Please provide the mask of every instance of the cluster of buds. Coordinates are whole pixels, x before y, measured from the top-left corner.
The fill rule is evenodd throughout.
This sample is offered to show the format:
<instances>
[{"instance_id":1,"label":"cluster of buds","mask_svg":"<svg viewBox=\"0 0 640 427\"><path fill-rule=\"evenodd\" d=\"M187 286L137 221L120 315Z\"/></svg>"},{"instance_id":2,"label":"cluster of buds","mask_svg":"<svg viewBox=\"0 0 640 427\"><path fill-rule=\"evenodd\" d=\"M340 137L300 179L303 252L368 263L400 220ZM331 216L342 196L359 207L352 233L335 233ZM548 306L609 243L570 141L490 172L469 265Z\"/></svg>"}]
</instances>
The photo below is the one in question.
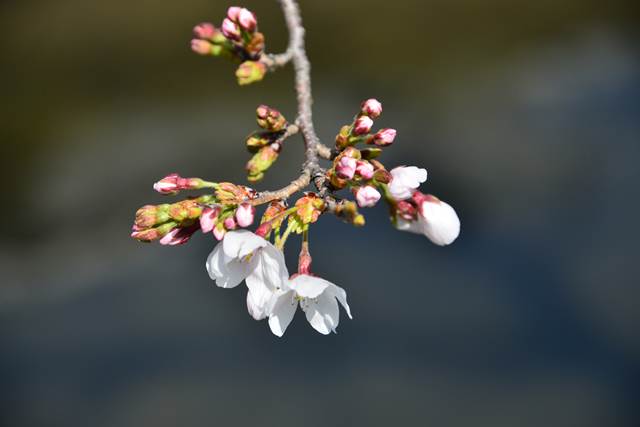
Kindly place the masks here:
<instances>
[{"instance_id":1,"label":"cluster of buds","mask_svg":"<svg viewBox=\"0 0 640 427\"><path fill-rule=\"evenodd\" d=\"M393 143L396 136L396 130L389 128L383 128L374 133L371 133L374 123L374 119L378 118L382 112L382 104L377 100L372 98L362 102L360 112L355 117L351 124L343 126L336 137L336 147L339 151L349 146L353 146L361 142L379 147L386 147Z\"/></svg>"},{"instance_id":2,"label":"cluster of buds","mask_svg":"<svg viewBox=\"0 0 640 427\"><path fill-rule=\"evenodd\" d=\"M247 162L246 167L248 175L247 179L251 182L257 182L263 179L265 172L275 163L282 148L282 142L280 137L285 133L288 126L286 119L278 110L261 104L256 110L256 115L257 123L264 130L254 132L246 139L246 145L249 152L254 153L253 157Z\"/></svg>"},{"instance_id":3,"label":"cluster of buds","mask_svg":"<svg viewBox=\"0 0 640 427\"><path fill-rule=\"evenodd\" d=\"M202 23L196 26L193 31L195 37L191 42L191 47L194 52L201 55L224 56L241 62L235 73L239 84L244 85L262 80L267 70L266 65L259 60L264 52L264 35L257 31L258 26L256 17L254 13L245 8L234 6L228 9L226 17L223 21L220 29L215 28L212 23Z\"/></svg>"},{"instance_id":4,"label":"cluster of buds","mask_svg":"<svg viewBox=\"0 0 640 427\"><path fill-rule=\"evenodd\" d=\"M359 207L372 207L381 199L379 188L391 181L391 176L382 163L374 159L382 153L382 148L391 144L395 138L396 133L395 129L382 129L374 134L370 134L374 120L382 114L382 104L374 98L362 102L360 111L354 119L352 124L343 126L336 138L336 149L338 153L333 162L333 167L327 171L327 177L333 189L349 188L353 193ZM375 146L373 147L361 149L356 148L358 142Z\"/></svg>"},{"instance_id":5,"label":"cluster of buds","mask_svg":"<svg viewBox=\"0 0 640 427\"><path fill-rule=\"evenodd\" d=\"M205 195L198 198L183 200L172 204L150 205L144 206L137 211L131 235L135 239L144 242L148 242L158 240L161 245L176 245L186 243L195 232L200 228L198 222L203 210L203 206L212 201L214 197Z\"/></svg>"}]
</instances>

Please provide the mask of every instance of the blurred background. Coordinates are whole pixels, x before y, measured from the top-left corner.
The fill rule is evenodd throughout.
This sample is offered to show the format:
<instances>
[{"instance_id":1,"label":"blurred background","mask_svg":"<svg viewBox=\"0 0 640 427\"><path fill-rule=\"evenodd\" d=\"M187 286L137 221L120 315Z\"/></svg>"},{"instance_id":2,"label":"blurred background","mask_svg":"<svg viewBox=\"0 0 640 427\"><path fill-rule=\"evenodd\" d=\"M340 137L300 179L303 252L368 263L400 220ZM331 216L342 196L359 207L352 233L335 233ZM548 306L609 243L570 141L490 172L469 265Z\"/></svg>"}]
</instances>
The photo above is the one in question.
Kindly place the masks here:
<instances>
[{"instance_id":1,"label":"blurred background","mask_svg":"<svg viewBox=\"0 0 640 427\"><path fill-rule=\"evenodd\" d=\"M434 247L425 237L393 231L382 205L366 211L367 227L357 230L327 215L310 231L315 272L347 289L355 320L342 319L337 335L325 337L313 331L299 312L283 340L272 336L266 324L253 321L245 311L245 291L217 289L204 270L204 261L216 242L199 234L183 247L144 246L128 237L136 208L167 200L151 191L152 183L169 172L244 183L244 137L255 128L254 111L259 103L271 104L293 119L295 108L291 67L270 75L260 84L239 88L235 82L231 63L190 53L191 26L204 20L220 24L229 3L216 0L150 1L10 0L0 3L1 155L4 194L0 227L0 424L7 427L78 426L326 425L549 426L640 426L639 235L640 71L637 12L632 1L356 0L301 1L313 78L315 122L320 137L328 143L357 110L361 100L376 96L386 109L377 125L398 129L396 144L383 155L385 165L414 164L428 168L430 178L422 188L453 204L462 219L462 236L449 248ZM243 4L256 12L270 52L284 51L288 37L276 1L246 0ZM295 176L302 157L301 141L292 140L259 189L277 188ZM294 266L297 244L286 253Z\"/></svg>"}]
</instances>

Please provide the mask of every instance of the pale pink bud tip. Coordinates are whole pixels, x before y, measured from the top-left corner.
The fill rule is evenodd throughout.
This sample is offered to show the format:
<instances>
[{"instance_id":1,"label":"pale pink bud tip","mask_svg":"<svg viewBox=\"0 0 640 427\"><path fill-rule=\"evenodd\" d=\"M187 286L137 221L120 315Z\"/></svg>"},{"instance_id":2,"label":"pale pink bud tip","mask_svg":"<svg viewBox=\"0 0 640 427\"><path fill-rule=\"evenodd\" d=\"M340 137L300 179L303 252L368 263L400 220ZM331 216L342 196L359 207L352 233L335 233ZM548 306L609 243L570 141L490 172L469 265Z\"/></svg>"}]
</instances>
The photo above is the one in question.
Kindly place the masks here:
<instances>
[{"instance_id":1,"label":"pale pink bud tip","mask_svg":"<svg viewBox=\"0 0 640 427\"><path fill-rule=\"evenodd\" d=\"M193 29L193 33L195 37L202 39L212 39L216 32L214 25L210 23L202 23L197 25Z\"/></svg>"},{"instance_id":2,"label":"pale pink bud tip","mask_svg":"<svg viewBox=\"0 0 640 427\"><path fill-rule=\"evenodd\" d=\"M217 225L219 226L214 227L213 232L214 237L219 241L221 241L226 233L226 230L222 224Z\"/></svg>"},{"instance_id":3,"label":"pale pink bud tip","mask_svg":"<svg viewBox=\"0 0 640 427\"><path fill-rule=\"evenodd\" d=\"M236 24L228 18L224 18L222 25L222 31L225 36L229 39L238 40L240 39L240 30L237 24Z\"/></svg>"},{"instance_id":4,"label":"pale pink bud tip","mask_svg":"<svg viewBox=\"0 0 640 427\"><path fill-rule=\"evenodd\" d=\"M239 15L242 8L237 6L230 6L227 11L227 18L233 21L237 21Z\"/></svg>"},{"instance_id":5,"label":"pale pink bud tip","mask_svg":"<svg viewBox=\"0 0 640 427\"><path fill-rule=\"evenodd\" d=\"M256 29L257 23L256 17L252 12L245 8L242 8L238 14L237 21L240 25L245 31L252 32Z\"/></svg>"},{"instance_id":6,"label":"pale pink bud tip","mask_svg":"<svg viewBox=\"0 0 640 427\"><path fill-rule=\"evenodd\" d=\"M365 101L361 104L361 112L367 115L372 118L378 118L382 112L382 104L377 100L372 98Z\"/></svg>"},{"instance_id":7,"label":"pale pink bud tip","mask_svg":"<svg viewBox=\"0 0 640 427\"><path fill-rule=\"evenodd\" d=\"M367 179L367 180L372 178L374 174L374 168L372 164L367 162L362 161L358 161L356 171L363 179Z\"/></svg>"},{"instance_id":8,"label":"pale pink bud tip","mask_svg":"<svg viewBox=\"0 0 640 427\"><path fill-rule=\"evenodd\" d=\"M198 228L197 226L195 227L191 226L184 228L175 228L168 233L159 240L159 243L163 245L170 245L170 246L183 244L187 242Z\"/></svg>"},{"instance_id":9,"label":"pale pink bud tip","mask_svg":"<svg viewBox=\"0 0 640 427\"><path fill-rule=\"evenodd\" d=\"M205 40L197 39L192 39L191 42L191 50L196 53L200 55L208 55L211 51L211 44Z\"/></svg>"},{"instance_id":10,"label":"pale pink bud tip","mask_svg":"<svg viewBox=\"0 0 640 427\"><path fill-rule=\"evenodd\" d=\"M375 145L380 146L387 146L393 143L397 133L395 129L387 128L379 130L374 136L374 140L373 141Z\"/></svg>"},{"instance_id":11,"label":"pale pink bud tip","mask_svg":"<svg viewBox=\"0 0 640 427\"><path fill-rule=\"evenodd\" d=\"M336 166L336 174L341 178L348 179L352 179L356 171L357 164L357 160L350 157L345 156L341 158Z\"/></svg>"},{"instance_id":12,"label":"pale pink bud tip","mask_svg":"<svg viewBox=\"0 0 640 427\"><path fill-rule=\"evenodd\" d=\"M354 134L359 135L367 134L371 129L373 125L373 120L367 116L361 116L357 118L357 119L354 125Z\"/></svg>"},{"instance_id":13,"label":"pale pink bud tip","mask_svg":"<svg viewBox=\"0 0 640 427\"><path fill-rule=\"evenodd\" d=\"M357 189L355 195L358 206L363 207L371 207L375 205L381 197L380 193L372 186L365 186Z\"/></svg>"},{"instance_id":14,"label":"pale pink bud tip","mask_svg":"<svg viewBox=\"0 0 640 427\"><path fill-rule=\"evenodd\" d=\"M153 185L154 190L160 193L165 194L170 194L174 193L178 191L178 180L182 178L177 173L173 173L168 175Z\"/></svg>"},{"instance_id":15,"label":"pale pink bud tip","mask_svg":"<svg viewBox=\"0 0 640 427\"><path fill-rule=\"evenodd\" d=\"M239 205L235 213L235 217L237 224L241 227L246 227L250 226L253 222L255 217L255 207L248 203L243 203Z\"/></svg>"},{"instance_id":16,"label":"pale pink bud tip","mask_svg":"<svg viewBox=\"0 0 640 427\"><path fill-rule=\"evenodd\" d=\"M220 211L220 208L216 207L215 208L207 207L203 209L200 219L200 227L203 233L208 233L212 231L215 225L216 220L218 215Z\"/></svg>"},{"instance_id":17,"label":"pale pink bud tip","mask_svg":"<svg viewBox=\"0 0 640 427\"><path fill-rule=\"evenodd\" d=\"M234 218L233 217L229 217L224 220L224 225L227 230L232 230L236 228L237 226L237 224Z\"/></svg>"}]
</instances>

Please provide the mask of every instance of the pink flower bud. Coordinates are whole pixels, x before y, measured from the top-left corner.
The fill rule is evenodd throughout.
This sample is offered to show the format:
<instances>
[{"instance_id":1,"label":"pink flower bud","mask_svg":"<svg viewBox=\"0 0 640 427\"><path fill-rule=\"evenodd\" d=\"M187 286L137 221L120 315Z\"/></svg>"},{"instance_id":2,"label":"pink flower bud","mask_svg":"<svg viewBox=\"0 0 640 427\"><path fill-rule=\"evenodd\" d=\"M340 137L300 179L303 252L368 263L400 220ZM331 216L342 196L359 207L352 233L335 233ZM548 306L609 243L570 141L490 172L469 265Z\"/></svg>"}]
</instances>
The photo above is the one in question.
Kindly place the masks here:
<instances>
[{"instance_id":1,"label":"pink flower bud","mask_svg":"<svg viewBox=\"0 0 640 427\"><path fill-rule=\"evenodd\" d=\"M380 116L382 112L382 106L380 102L372 98L365 101L361 104L361 113L365 114L374 119Z\"/></svg>"},{"instance_id":2,"label":"pink flower bud","mask_svg":"<svg viewBox=\"0 0 640 427\"><path fill-rule=\"evenodd\" d=\"M243 29L248 32L254 32L257 26L257 21L255 16L252 12L245 8L242 8L239 12L238 16L237 21L241 27Z\"/></svg>"},{"instance_id":3,"label":"pink flower bud","mask_svg":"<svg viewBox=\"0 0 640 427\"><path fill-rule=\"evenodd\" d=\"M241 227L246 227L250 226L253 222L255 217L255 207L249 203L243 203L238 206L235 213L235 217L237 224Z\"/></svg>"},{"instance_id":4,"label":"pink flower bud","mask_svg":"<svg viewBox=\"0 0 640 427\"><path fill-rule=\"evenodd\" d=\"M396 214L401 218L407 221L412 221L416 219L417 211L414 205L408 201L405 200L397 202L396 207Z\"/></svg>"},{"instance_id":5,"label":"pink flower bud","mask_svg":"<svg viewBox=\"0 0 640 427\"><path fill-rule=\"evenodd\" d=\"M273 226L273 222L271 221L267 221L263 223L256 229L255 234L261 237L265 238L268 233L272 230Z\"/></svg>"},{"instance_id":6,"label":"pink flower bud","mask_svg":"<svg viewBox=\"0 0 640 427\"><path fill-rule=\"evenodd\" d=\"M237 224L234 218L233 217L229 217L224 220L224 225L225 229L230 230L234 230L237 226Z\"/></svg>"},{"instance_id":7,"label":"pink flower bud","mask_svg":"<svg viewBox=\"0 0 640 427\"><path fill-rule=\"evenodd\" d=\"M373 124L373 120L367 116L361 116L356 119L354 126L353 133L356 135L363 135L369 133Z\"/></svg>"},{"instance_id":8,"label":"pink flower bud","mask_svg":"<svg viewBox=\"0 0 640 427\"><path fill-rule=\"evenodd\" d=\"M233 21L237 21L241 10L242 10L242 8L237 6L231 6L233 7L229 7L227 11L227 18Z\"/></svg>"},{"instance_id":9,"label":"pink flower bud","mask_svg":"<svg viewBox=\"0 0 640 427\"><path fill-rule=\"evenodd\" d=\"M191 226L183 228L175 228L168 233L159 240L159 243L163 245L178 245L186 243L191 237L194 233L199 227L197 226Z\"/></svg>"},{"instance_id":10,"label":"pink flower bud","mask_svg":"<svg viewBox=\"0 0 640 427\"><path fill-rule=\"evenodd\" d=\"M222 25L222 31L225 36L229 39L234 40L240 40L241 34L238 25L228 18L224 18Z\"/></svg>"},{"instance_id":11,"label":"pink flower bud","mask_svg":"<svg viewBox=\"0 0 640 427\"><path fill-rule=\"evenodd\" d=\"M213 24L207 22L196 25L193 29L193 33L195 37L202 39L212 39L215 34L216 34L216 30Z\"/></svg>"},{"instance_id":12,"label":"pink flower bud","mask_svg":"<svg viewBox=\"0 0 640 427\"><path fill-rule=\"evenodd\" d=\"M340 178L347 179L352 179L356 171L357 160L350 157L344 156L341 157L336 166L336 173Z\"/></svg>"},{"instance_id":13,"label":"pink flower bud","mask_svg":"<svg viewBox=\"0 0 640 427\"><path fill-rule=\"evenodd\" d=\"M214 237L219 241L221 241L226 233L226 230L222 222L214 227L213 232Z\"/></svg>"},{"instance_id":14,"label":"pink flower bud","mask_svg":"<svg viewBox=\"0 0 640 427\"><path fill-rule=\"evenodd\" d=\"M381 196L379 192L372 186L366 185L368 186L360 187L355 191L355 196L359 207L371 207L375 205Z\"/></svg>"},{"instance_id":15,"label":"pink flower bud","mask_svg":"<svg viewBox=\"0 0 640 427\"><path fill-rule=\"evenodd\" d=\"M212 45L208 41L199 39L192 39L191 42L191 50L196 53L200 55L208 55L211 53L211 49Z\"/></svg>"},{"instance_id":16,"label":"pink flower bud","mask_svg":"<svg viewBox=\"0 0 640 427\"><path fill-rule=\"evenodd\" d=\"M165 194L174 194L179 190L178 185L178 180L182 178L177 173L173 173L168 175L153 185L154 190L160 193Z\"/></svg>"},{"instance_id":17,"label":"pink flower bud","mask_svg":"<svg viewBox=\"0 0 640 427\"><path fill-rule=\"evenodd\" d=\"M368 162L362 161L358 161L357 164L356 171L362 178L367 180L372 178L374 174L374 168L372 164Z\"/></svg>"},{"instance_id":18,"label":"pink flower bud","mask_svg":"<svg viewBox=\"0 0 640 427\"><path fill-rule=\"evenodd\" d=\"M216 221L221 209L217 207L208 207L204 208L200 217L200 227L203 233L208 233L212 231L215 225Z\"/></svg>"},{"instance_id":19,"label":"pink flower bud","mask_svg":"<svg viewBox=\"0 0 640 427\"><path fill-rule=\"evenodd\" d=\"M388 146L393 143L396 136L396 129L386 128L378 131L374 136L373 143L378 146Z\"/></svg>"}]
</instances>

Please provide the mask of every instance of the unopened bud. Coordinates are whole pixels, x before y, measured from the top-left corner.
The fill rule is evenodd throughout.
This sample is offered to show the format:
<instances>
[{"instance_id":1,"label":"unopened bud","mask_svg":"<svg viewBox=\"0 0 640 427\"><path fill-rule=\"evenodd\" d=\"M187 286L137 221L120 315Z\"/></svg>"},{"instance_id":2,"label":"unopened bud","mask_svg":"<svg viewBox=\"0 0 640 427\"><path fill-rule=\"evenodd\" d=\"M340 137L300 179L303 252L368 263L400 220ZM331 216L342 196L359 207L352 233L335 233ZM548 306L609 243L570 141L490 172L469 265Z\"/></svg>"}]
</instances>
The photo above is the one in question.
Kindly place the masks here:
<instances>
[{"instance_id":1,"label":"unopened bud","mask_svg":"<svg viewBox=\"0 0 640 427\"><path fill-rule=\"evenodd\" d=\"M252 32L256 30L257 24L257 20L254 14L246 8L243 8L238 12L237 21L242 29L248 32Z\"/></svg>"},{"instance_id":2,"label":"unopened bud","mask_svg":"<svg viewBox=\"0 0 640 427\"><path fill-rule=\"evenodd\" d=\"M237 82L241 85L245 85L253 83L262 80L267 70L265 65L261 62L255 61L245 61L240 65L236 71Z\"/></svg>"},{"instance_id":3,"label":"unopened bud","mask_svg":"<svg viewBox=\"0 0 640 427\"><path fill-rule=\"evenodd\" d=\"M374 172L373 177L378 183L387 184L392 181L392 175L385 169L376 169Z\"/></svg>"},{"instance_id":4,"label":"unopened bud","mask_svg":"<svg viewBox=\"0 0 640 427\"><path fill-rule=\"evenodd\" d=\"M237 21L241 10L242 10L242 7L234 6L232 6L228 8L227 13L227 18L233 21Z\"/></svg>"},{"instance_id":5,"label":"unopened bud","mask_svg":"<svg viewBox=\"0 0 640 427\"><path fill-rule=\"evenodd\" d=\"M365 101L361 104L361 112L374 119L380 116L382 112L382 106L380 102L372 98Z\"/></svg>"},{"instance_id":6,"label":"unopened bud","mask_svg":"<svg viewBox=\"0 0 640 427\"><path fill-rule=\"evenodd\" d=\"M212 231L216 223L217 218L221 210L222 209L218 206L214 207L208 207L204 208L201 214L200 219L200 227L203 233L208 233Z\"/></svg>"},{"instance_id":7,"label":"unopened bud","mask_svg":"<svg viewBox=\"0 0 640 427\"><path fill-rule=\"evenodd\" d=\"M163 245L178 245L186 243L191 237L199 228L197 225L192 225L187 227L175 228L168 233L160 239L159 243Z\"/></svg>"},{"instance_id":8,"label":"unopened bud","mask_svg":"<svg viewBox=\"0 0 640 427\"><path fill-rule=\"evenodd\" d=\"M200 55L210 55L212 50L213 45L209 42L205 40L197 39L192 39L191 42L191 50L196 53Z\"/></svg>"},{"instance_id":9,"label":"unopened bud","mask_svg":"<svg viewBox=\"0 0 640 427\"><path fill-rule=\"evenodd\" d=\"M237 204L243 201L247 194L243 187L229 182L224 182L219 184L216 190L216 198L223 204Z\"/></svg>"},{"instance_id":10,"label":"unopened bud","mask_svg":"<svg viewBox=\"0 0 640 427\"><path fill-rule=\"evenodd\" d=\"M255 215L255 207L249 203L242 203L237 207L235 214L235 219L237 223L240 227L248 227L253 223Z\"/></svg>"},{"instance_id":11,"label":"unopened bud","mask_svg":"<svg viewBox=\"0 0 640 427\"><path fill-rule=\"evenodd\" d=\"M353 129L353 134L358 135L363 135L369 133L373 125L373 120L367 116L361 116L356 119Z\"/></svg>"},{"instance_id":12,"label":"unopened bud","mask_svg":"<svg viewBox=\"0 0 640 427\"><path fill-rule=\"evenodd\" d=\"M348 146L349 145L350 127L348 126L343 126L340 131L336 137L335 142L336 140L336 146L338 149L342 149Z\"/></svg>"},{"instance_id":13,"label":"unopened bud","mask_svg":"<svg viewBox=\"0 0 640 427\"><path fill-rule=\"evenodd\" d=\"M279 154L280 146L277 144L272 144L262 148L247 162L246 169L248 173L248 180L252 182L260 181L264 176L264 172L268 170L273 164L276 161Z\"/></svg>"},{"instance_id":14,"label":"unopened bud","mask_svg":"<svg viewBox=\"0 0 640 427\"><path fill-rule=\"evenodd\" d=\"M364 161L358 161L357 164L356 171L363 179L368 180L372 178L374 174L374 169L373 165L368 162Z\"/></svg>"},{"instance_id":15,"label":"unopened bud","mask_svg":"<svg viewBox=\"0 0 640 427\"><path fill-rule=\"evenodd\" d=\"M156 225L161 224L169 220L169 216L167 212L169 206L168 204L158 205L159 206L151 205L147 205L137 210L134 225L140 230L152 227Z\"/></svg>"},{"instance_id":16,"label":"unopened bud","mask_svg":"<svg viewBox=\"0 0 640 427\"><path fill-rule=\"evenodd\" d=\"M348 181L345 179L338 177L338 176L334 169L330 169L328 170L326 175L331 185L334 189L339 190L344 188L348 185Z\"/></svg>"},{"instance_id":17,"label":"unopened bud","mask_svg":"<svg viewBox=\"0 0 640 427\"><path fill-rule=\"evenodd\" d=\"M229 230L233 230L236 229L238 224L237 223L233 217L229 217L225 219L224 222L225 229Z\"/></svg>"},{"instance_id":18,"label":"unopened bud","mask_svg":"<svg viewBox=\"0 0 640 427\"><path fill-rule=\"evenodd\" d=\"M250 54L252 58L257 59L264 50L265 46L265 42L264 35L259 32L254 32L249 42L245 44L245 50Z\"/></svg>"},{"instance_id":19,"label":"unopened bud","mask_svg":"<svg viewBox=\"0 0 640 427\"><path fill-rule=\"evenodd\" d=\"M215 238L219 241L221 241L226 233L226 231L225 227L223 223L219 223L214 227L213 232L213 234Z\"/></svg>"},{"instance_id":20,"label":"unopened bud","mask_svg":"<svg viewBox=\"0 0 640 427\"><path fill-rule=\"evenodd\" d=\"M396 129L386 128L378 131L374 136L372 141L374 145L381 146L388 146L393 143L396 136Z\"/></svg>"},{"instance_id":21,"label":"unopened bud","mask_svg":"<svg viewBox=\"0 0 640 427\"><path fill-rule=\"evenodd\" d=\"M261 224L270 223L273 228L278 228L282 223L285 216L281 214L287 209L285 203L280 200L273 200L270 204L265 211L261 220Z\"/></svg>"},{"instance_id":22,"label":"unopened bud","mask_svg":"<svg viewBox=\"0 0 640 427\"><path fill-rule=\"evenodd\" d=\"M224 18L222 25L222 29L221 27L223 33L228 39L237 41L241 39L241 34L240 29L238 25L228 18Z\"/></svg>"},{"instance_id":23,"label":"unopened bud","mask_svg":"<svg viewBox=\"0 0 640 427\"><path fill-rule=\"evenodd\" d=\"M287 122L284 116L277 110L273 108L269 107L265 105L261 105L256 109L257 121L258 125L263 128L271 132L278 132L282 130L287 126Z\"/></svg>"},{"instance_id":24,"label":"unopened bud","mask_svg":"<svg viewBox=\"0 0 640 427\"><path fill-rule=\"evenodd\" d=\"M266 238L266 237L271 231L273 227L273 226L272 222L268 221L264 222L256 229L255 234L261 237Z\"/></svg>"},{"instance_id":25,"label":"unopened bud","mask_svg":"<svg viewBox=\"0 0 640 427\"><path fill-rule=\"evenodd\" d=\"M338 177L349 180L352 179L356 171L357 164L357 160L353 158L345 156L342 156L336 163L335 170Z\"/></svg>"},{"instance_id":26,"label":"unopened bud","mask_svg":"<svg viewBox=\"0 0 640 427\"><path fill-rule=\"evenodd\" d=\"M197 219L201 216L202 212L202 208L196 201L192 199L188 199L170 205L168 209L168 215L173 219L179 222L192 219Z\"/></svg>"},{"instance_id":27,"label":"unopened bud","mask_svg":"<svg viewBox=\"0 0 640 427\"><path fill-rule=\"evenodd\" d=\"M261 148L267 146L273 142L273 135L268 132L253 132L246 140L246 145L248 150L253 153L257 152Z\"/></svg>"},{"instance_id":28,"label":"unopened bud","mask_svg":"<svg viewBox=\"0 0 640 427\"><path fill-rule=\"evenodd\" d=\"M361 159L361 155L360 150L359 150L354 147L350 146L346 148L345 148L343 152L342 153L343 156L346 156L359 160Z\"/></svg>"},{"instance_id":29,"label":"unopened bud","mask_svg":"<svg viewBox=\"0 0 640 427\"><path fill-rule=\"evenodd\" d=\"M359 207L373 207L377 203L381 196L379 192L372 186L367 185L367 186L360 187L354 190L355 196Z\"/></svg>"},{"instance_id":30,"label":"unopened bud","mask_svg":"<svg viewBox=\"0 0 640 427\"><path fill-rule=\"evenodd\" d=\"M175 194L182 190L189 190L215 186L214 183L207 182L199 178L183 178L176 173L173 173L168 175L153 185L154 190L162 194Z\"/></svg>"},{"instance_id":31,"label":"unopened bud","mask_svg":"<svg viewBox=\"0 0 640 427\"><path fill-rule=\"evenodd\" d=\"M213 40L215 36L218 32L212 23L205 22L197 25L193 28L193 32L194 36L200 39Z\"/></svg>"},{"instance_id":32,"label":"unopened bud","mask_svg":"<svg viewBox=\"0 0 640 427\"><path fill-rule=\"evenodd\" d=\"M361 151L361 155L363 159L369 160L377 158L382 152L383 151L379 148L366 148L368 149L359 150Z\"/></svg>"},{"instance_id":33,"label":"unopened bud","mask_svg":"<svg viewBox=\"0 0 640 427\"><path fill-rule=\"evenodd\" d=\"M169 222L156 227L139 231L135 231L131 233L131 237L135 239L140 241L147 242L160 239L161 238L172 230L177 224L174 222Z\"/></svg>"}]
</instances>

